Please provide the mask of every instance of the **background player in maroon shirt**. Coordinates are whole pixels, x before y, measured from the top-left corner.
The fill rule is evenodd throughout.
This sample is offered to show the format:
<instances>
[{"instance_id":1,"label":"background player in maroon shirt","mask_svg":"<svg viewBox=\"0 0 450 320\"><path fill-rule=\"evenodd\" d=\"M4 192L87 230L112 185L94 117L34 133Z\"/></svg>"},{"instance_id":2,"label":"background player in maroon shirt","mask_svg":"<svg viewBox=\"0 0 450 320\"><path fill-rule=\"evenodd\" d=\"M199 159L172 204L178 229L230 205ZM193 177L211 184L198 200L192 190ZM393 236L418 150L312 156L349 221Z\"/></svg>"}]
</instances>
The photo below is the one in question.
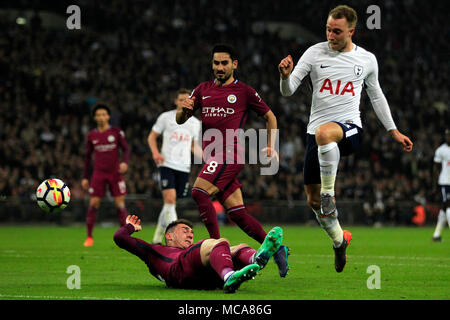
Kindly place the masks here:
<instances>
[{"instance_id":1,"label":"background player in maroon shirt","mask_svg":"<svg viewBox=\"0 0 450 320\"><path fill-rule=\"evenodd\" d=\"M243 282L252 279L260 269L264 267L281 244L283 237L282 229L278 226L272 229L259 249L255 250L245 244L241 244L231 247L227 239L207 239L194 243L193 236L193 225L189 220L179 219L169 224L166 229L165 234L166 245L152 244L130 236L134 232L142 230L141 221L136 215L129 215L126 219L126 225L121 227L114 235L114 241L121 248L139 257L147 266L151 274L159 280L165 282L167 286L175 288L194 289L214 289L223 287L225 293L234 293Z\"/></svg>"},{"instance_id":2,"label":"background player in maroon shirt","mask_svg":"<svg viewBox=\"0 0 450 320\"><path fill-rule=\"evenodd\" d=\"M106 185L109 185L110 194L114 197L114 203L117 210L118 218L121 225L125 225L125 220L127 213L124 200L126 192L126 185L122 175L128 170L129 150L123 131L119 128L115 127L109 125L110 113L110 109L105 105L99 104L94 107L92 112L94 119L98 127L90 131L87 136L85 158L82 187L89 192L90 198L86 221L87 227L87 237L83 246L93 246L93 240L92 233L101 199L105 194ZM94 153L94 161L93 172L90 181L88 180L91 164L91 157ZM120 163L119 147L122 151L122 160Z\"/></svg>"},{"instance_id":3,"label":"background player in maroon shirt","mask_svg":"<svg viewBox=\"0 0 450 320\"><path fill-rule=\"evenodd\" d=\"M215 79L211 81L202 82L193 91L190 97L183 102L181 111L177 111L176 119L179 124L184 123L196 110L200 108L203 134L203 152L205 164L195 182L192 189L192 196L197 205L202 220L212 238L219 239L220 235L216 212L210 197L214 194L227 210L228 217L250 236L260 243L264 241L266 233L259 222L255 218L248 214L244 205L241 187L237 177L244 166L243 150L238 138L226 139L228 129L234 130L243 129L250 110L265 118L268 135L267 147L262 150L270 158L274 157L278 160L278 155L274 147L276 137L271 134L277 127L277 120L274 114L253 88L234 78L234 72L237 68L238 62L234 48L225 44L217 44L212 51L212 67ZM280 276L285 277L289 268L287 262L288 248L282 245L279 251L275 254L274 259L279 268ZM209 148L211 143L206 137L209 133L214 131L222 133L222 144L218 148ZM215 149L214 154L207 152L207 149ZM217 144L217 138L213 143Z\"/></svg>"}]
</instances>

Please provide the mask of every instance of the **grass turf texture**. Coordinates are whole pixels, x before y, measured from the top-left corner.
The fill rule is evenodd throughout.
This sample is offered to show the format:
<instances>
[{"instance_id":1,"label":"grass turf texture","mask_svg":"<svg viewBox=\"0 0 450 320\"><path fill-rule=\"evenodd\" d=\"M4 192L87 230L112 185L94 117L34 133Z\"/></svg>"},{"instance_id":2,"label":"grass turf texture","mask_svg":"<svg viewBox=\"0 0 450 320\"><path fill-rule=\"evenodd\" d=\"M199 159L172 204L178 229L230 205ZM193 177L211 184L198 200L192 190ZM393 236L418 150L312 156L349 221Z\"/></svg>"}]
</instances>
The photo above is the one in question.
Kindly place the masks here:
<instances>
[{"instance_id":1,"label":"grass turf texture","mask_svg":"<svg viewBox=\"0 0 450 320\"><path fill-rule=\"evenodd\" d=\"M95 245L86 249L82 244L85 238L85 227L33 226L0 226L0 300L44 299L48 300L73 299L147 299L180 300L270 300L354 299L363 300L369 299L386 300L450 299L450 231L444 230L442 243L434 243L430 240L434 229L430 227L416 228L384 228L350 227L353 239L347 251L348 259L347 266L340 275L334 271L334 256L330 240L319 227L297 226L284 226L284 243L292 249L289 258L291 269L286 278L280 278L275 264L272 260L254 279L243 284L235 294L225 294L220 290L213 291L170 289L149 274L146 266L141 260L116 246L111 238L118 227L97 227L94 231ZM221 227L221 235L229 239L232 244L247 243L256 249L259 245L236 227ZM65 272L70 265L80 266L81 274L81 289L67 289L66 282L71 275ZM373 264L380 268L381 289L368 289L367 282L372 273L367 273L367 268ZM144 224L144 230L133 235L150 242L155 228ZM204 226L198 225L194 228L196 240L207 238ZM265 225L268 231L272 226Z\"/></svg>"}]
</instances>

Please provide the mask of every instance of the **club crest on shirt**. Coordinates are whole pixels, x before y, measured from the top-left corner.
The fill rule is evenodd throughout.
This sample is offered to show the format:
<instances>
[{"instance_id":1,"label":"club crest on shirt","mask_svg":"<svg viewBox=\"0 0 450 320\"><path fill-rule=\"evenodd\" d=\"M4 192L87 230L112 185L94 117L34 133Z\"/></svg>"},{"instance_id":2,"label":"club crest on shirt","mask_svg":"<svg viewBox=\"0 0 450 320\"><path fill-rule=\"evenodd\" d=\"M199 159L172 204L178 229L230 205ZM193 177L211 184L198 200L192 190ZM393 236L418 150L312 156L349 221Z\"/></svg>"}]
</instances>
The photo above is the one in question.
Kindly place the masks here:
<instances>
[{"instance_id":1,"label":"club crest on shirt","mask_svg":"<svg viewBox=\"0 0 450 320\"><path fill-rule=\"evenodd\" d=\"M359 65L355 65L354 68L354 72L357 77L359 77L363 72L363 67Z\"/></svg>"},{"instance_id":2,"label":"club crest on shirt","mask_svg":"<svg viewBox=\"0 0 450 320\"><path fill-rule=\"evenodd\" d=\"M235 103L237 101L237 97L233 94L229 94L231 95L228 95L227 100L229 103Z\"/></svg>"},{"instance_id":3,"label":"club crest on shirt","mask_svg":"<svg viewBox=\"0 0 450 320\"><path fill-rule=\"evenodd\" d=\"M115 137L113 135L109 135L107 138L108 142L112 143L113 142L115 141Z\"/></svg>"}]
</instances>

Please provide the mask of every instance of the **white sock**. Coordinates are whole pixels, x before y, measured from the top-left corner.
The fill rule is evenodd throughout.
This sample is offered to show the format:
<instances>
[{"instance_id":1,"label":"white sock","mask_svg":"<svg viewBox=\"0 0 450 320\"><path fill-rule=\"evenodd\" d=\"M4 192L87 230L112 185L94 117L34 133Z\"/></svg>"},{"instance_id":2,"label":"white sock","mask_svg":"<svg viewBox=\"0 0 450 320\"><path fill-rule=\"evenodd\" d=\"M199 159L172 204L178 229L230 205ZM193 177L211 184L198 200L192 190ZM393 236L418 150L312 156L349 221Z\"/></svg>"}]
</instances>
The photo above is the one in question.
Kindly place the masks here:
<instances>
[{"instance_id":1,"label":"white sock","mask_svg":"<svg viewBox=\"0 0 450 320\"><path fill-rule=\"evenodd\" d=\"M316 215L316 218L321 226L325 231L328 235L332 241L335 248L339 247L342 243L343 239L343 231L341 227L337 218L338 216L338 211L331 215L330 216L322 217L320 213L320 209L316 210L312 209Z\"/></svg>"},{"instance_id":2,"label":"white sock","mask_svg":"<svg viewBox=\"0 0 450 320\"><path fill-rule=\"evenodd\" d=\"M450 208L449 206L446 210L446 214L447 222L450 228Z\"/></svg>"},{"instance_id":3,"label":"white sock","mask_svg":"<svg viewBox=\"0 0 450 320\"><path fill-rule=\"evenodd\" d=\"M318 146L318 157L320 166L321 188L321 193L327 193L334 197L335 191L335 183L340 157L340 152L336 142L332 142L326 145Z\"/></svg>"},{"instance_id":4,"label":"white sock","mask_svg":"<svg viewBox=\"0 0 450 320\"><path fill-rule=\"evenodd\" d=\"M164 204L162 209L159 215L155 232L153 239L153 243L162 243L162 241L164 237L164 233L166 228L171 222L176 220L177 219L177 215L175 209L175 204Z\"/></svg>"},{"instance_id":5,"label":"white sock","mask_svg":"<svg viewBox=\"0 0 450 320\"><path fill-rule=\"evenodd\" d=\"M231 271L227 273L226 273L224 277L224 281L225 283L228 279L235 271Z\"/></svg>"},{"instance_id":6,"label":"white sock","mask_svg":"<svg viewBox=\"0 0 450 320\"><path fill-rule=\"evenodd\" d=\"M439 237L447 219L446 216L446 215L443 209L441 209L438 216L437 223L433 236L434 238ZM449 208L447 208L447 215L448 217Z\"/></svg>"},{"instance_id":7,"label":"white sock","mask_svg":"<svg viewBox=\"0 0 450 320\"><path fill-rule=\"evenodd\" d=\"M165 216L166 222L166 226L170 223L176 220L177 220L176 205L174 204L164 204L163 209L164 210L166 210L166 214Z\"/></svg>"}]
</instances>

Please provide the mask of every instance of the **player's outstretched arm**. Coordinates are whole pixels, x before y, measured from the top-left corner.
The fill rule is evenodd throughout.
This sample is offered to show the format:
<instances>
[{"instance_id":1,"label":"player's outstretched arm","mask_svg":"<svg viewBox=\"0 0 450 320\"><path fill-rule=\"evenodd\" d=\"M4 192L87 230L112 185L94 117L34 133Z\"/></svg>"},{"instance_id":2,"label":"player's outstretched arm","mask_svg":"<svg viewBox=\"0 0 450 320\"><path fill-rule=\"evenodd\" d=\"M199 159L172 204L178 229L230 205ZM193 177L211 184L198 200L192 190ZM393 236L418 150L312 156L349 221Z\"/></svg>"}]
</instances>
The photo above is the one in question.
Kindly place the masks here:
<instances>
[{"instance_id":1,"label":"player's outstretched arm","mask_svg":"<svg viewBox=\"0 0 450 320\"><path fill-rule=\"evenodd\" d=\"M399 143L403 146L404 151L409 152L411 152L413 148L413 143L410 139L410 138L406 136L401 133L396 129L394 129L389 131L390 134L395 141Z\"/></svg>"}]
</instances>

